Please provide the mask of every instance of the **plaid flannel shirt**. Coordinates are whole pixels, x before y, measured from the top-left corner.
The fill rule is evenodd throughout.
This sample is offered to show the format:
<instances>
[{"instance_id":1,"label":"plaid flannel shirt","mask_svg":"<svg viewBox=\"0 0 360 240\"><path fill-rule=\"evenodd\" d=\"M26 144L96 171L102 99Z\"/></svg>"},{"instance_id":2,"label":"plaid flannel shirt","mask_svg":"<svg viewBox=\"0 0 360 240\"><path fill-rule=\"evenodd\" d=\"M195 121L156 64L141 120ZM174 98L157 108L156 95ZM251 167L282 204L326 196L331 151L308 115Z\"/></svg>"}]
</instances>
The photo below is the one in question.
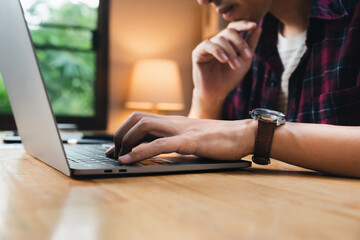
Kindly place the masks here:
<instances>
[{"instance_id":1,"label":"plaid flannel shirt","mask_svg":"<svg viewBox=\"0 0 360 240\"><path fill-rule=\"evenodd\" d=\"M288 121L314 123L321 123L341 125L360 125L360 0L314 0L310 13L306 44L307 50L301 59L299 64L289 79L289 91L287 111L286 117ZM243 80L229 95L224 103L222 115L223 119L231 120L248 118L249 111L257 107L276 109L277 96L280 90L283 67L277 49L278 20L270 14L264 17L262 26L263 30L253 60L252 66Z\"/></svg>"}]
</instances>

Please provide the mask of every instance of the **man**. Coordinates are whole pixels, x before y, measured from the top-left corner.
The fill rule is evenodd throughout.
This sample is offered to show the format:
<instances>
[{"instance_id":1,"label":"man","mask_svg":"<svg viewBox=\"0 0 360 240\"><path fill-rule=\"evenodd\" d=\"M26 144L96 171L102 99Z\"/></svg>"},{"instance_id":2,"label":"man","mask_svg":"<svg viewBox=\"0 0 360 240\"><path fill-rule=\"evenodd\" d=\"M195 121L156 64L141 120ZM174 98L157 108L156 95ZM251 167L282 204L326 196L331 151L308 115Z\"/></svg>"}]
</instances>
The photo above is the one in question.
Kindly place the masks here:
<instances>
[{"instance_id":1,"label":"man","mask_svg":"<svg viewBox=\"0 0 360 240\"><path fill-rule=\"evenodd\" d=\"M115 135L115 147L108 150L106 154L118 158L119 162L127 164L162 153L175 152L225 160L236 160L254 152L254 163L267 164L270 157L292 164L319 171L345 176L360 177L360 105L360 49L358 45L360 38L360 1L354 0L198 0L199 4L205 5L211 3L215 5L218 12L227 20L231 21L227 28L212 38L199 44L193 52L193 74L194 86L192 106L188 118L176 116L164 116L142 113L135 113L121 126ZM260 121L246 119L250 110L258 107L285 111L288 122L284 125L277 126L268 119L272 112L260 109L253 111L252 115ZM276 113L277 123L284 123L280 114ZM154 140L149 143L137 146L150 137ZM235 121L212 120L221 118ZM337 126L329 124L344 125L349 126Z\"/></svg>"}]
</instances>

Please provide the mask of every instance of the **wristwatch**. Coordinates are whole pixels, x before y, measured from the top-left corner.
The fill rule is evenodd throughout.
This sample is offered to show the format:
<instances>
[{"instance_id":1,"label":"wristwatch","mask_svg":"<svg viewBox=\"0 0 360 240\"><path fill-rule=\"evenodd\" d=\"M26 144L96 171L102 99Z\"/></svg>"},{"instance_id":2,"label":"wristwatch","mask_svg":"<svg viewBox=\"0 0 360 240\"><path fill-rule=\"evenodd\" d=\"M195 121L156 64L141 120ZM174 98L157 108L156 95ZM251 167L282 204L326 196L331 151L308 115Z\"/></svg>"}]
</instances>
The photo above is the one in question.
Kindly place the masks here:
<instances>
[{"instance_id":1,"label":"wristwatch","mask_svg":"<svg viewBox=\"0 0 360 240\"><path fill-rule=\"evenodd\" d=\"M255 108L249 113L252 118L258 121L258 128L255 142L254 153L252 159L254 163L262 165L266 165L270 163L270 152L275 128L286 123L285 116L283 113L277 111L261 108Z\"/></svg>"}]
</instances>

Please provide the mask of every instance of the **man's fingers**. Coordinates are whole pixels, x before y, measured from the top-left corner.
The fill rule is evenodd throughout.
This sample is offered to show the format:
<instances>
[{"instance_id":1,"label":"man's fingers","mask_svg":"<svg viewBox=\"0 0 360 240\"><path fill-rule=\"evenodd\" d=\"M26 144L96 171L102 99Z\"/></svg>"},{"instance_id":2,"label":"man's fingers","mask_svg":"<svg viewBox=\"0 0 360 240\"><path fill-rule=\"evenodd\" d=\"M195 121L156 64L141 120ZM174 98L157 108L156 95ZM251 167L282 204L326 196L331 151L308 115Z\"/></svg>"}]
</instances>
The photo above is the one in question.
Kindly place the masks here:
<instances>
[{"instance_id":1,"label":"man's fingers","mask_svg":"<svg viewBox=\"0 0 360 240\"><path fill-rule=\"evenodd\" d=\"M240 56L244 58L245 59L250 59L251 57L251 52L249 47L247 43L238 32L233 30L234 29L230 29L228 30L227 31L227 35L228 39L235 49L238 57Z\"/></svg>"},{"instance_id":2,"label":"man's fingers","mask_svg":"<svg viewBox=\"0 0 360 240\"><path fill-rule=\"evenodd\" d=\"M232 22L228 24L227 28L233 29L239 32L248 31L250 31L256 28L257 24L255 22L245 21L235 21L237 22Z\"/></svg>"},{"instance_id":3,"label":"man's fingers","mask_svg":"<svg viewBox=\"0 0 360 240\"><path fill-rule=\"evenodd\" d=\"M252 53L254 54L256 48L262 31L262 28L260 27L256 27L249 35L247 41Z\"/></svg>"},{"instance_id":4,"label":"man's fingers","mask_svg":"<svg viewBox=\"0 0 360 240\"><path fill-rule=\"evenodd\" d=\"M145 138L150 135L156 137L165 137L172 136L176 134L176 130L172 127L170 121L165 121L161 119L151 118L143 118L127 132L122 141L121 151L118 156L126 154L132 150L135 147L144 142Z\"/></svg>"},{"instance_id":5,"label":"man's fingers","mask_svg":"<svg viewBox=\"0 0 360 240\"><path fill-rule=\"evenodd\" d=\"M250 59L251 59L252 54L248 45L246 41L241 37L239 33L232 29L227 29L223 31L223 33L210 39L211 42L215 43L222 48L224 52L225 52L229 59L228 63L229 63L230 67L235 70L241 67L239 63L239 58Z\"/></svg>"},{"instance_id":6,"label":"man's fingers","mask_svg":"<svg viewBox=\"0 0 360 240\"><path fill-rule=\"evenodd\" d=\"M241 67L237 58L239 57L237 53L238 51L229 41L224 38L219 38L215 40L214 39L214 43L221 47L226 55L228 60L226 61L220 61L223 63L228 63L232 69L236 69Z\"/></svg>"},{"instance_id":7,"label":"man's fingers","mask_svg":"<svg viewBox=\"0 0 360 240\"><path fill-rule=\"evenodd\" d=\"M105 153L106 156L111 158L112 156L113 158L113 154L115 150L115 147L112 147L108 149Z\"/></svg>"},{"instance_id":8,"label":"man's fingers","mask_svg":"<svg viewBox=\"0 0 360 240\"><path fill-rule=\"evenodd\" d=\"M214 43L209 40L208 40L204 42L203 41L204 46L204 50L200 52L200 56L201 56L199 60L200 62L204 61L208 61L208 59L203 59L204 53L205 55L209 54L213 56L211 58L215 57L219 62L226 63L229 59L226 53L222 47L218 44ZM204 57L207 58L209 57Z\"/></svg>"},{"instance_id":9,"label":"man's fingers","mask_svg":"<svg viewBox=\"0 0 360 240\"><path fill-rule=\"evenodd\" d=\"M193 52L193 58L197 59L196 63L203 63L216 58L219 62L224 63L228 63L233 70L240 68L239 63L239 59L240 55L245 59L251 59L252 55L251 50L247 43L240 34L241 32L254 30L257 25L255 22L243 21L239 21L235 22L232 22L223 30L215 36L208 40L203 41Z\"/></svg>"},{"instance_id":10,"label":"man's fingers","mask_svg":"<svg viewBox=\"0 0 360 240\"><path fill-rule=\"evenodd\" d=\"M252 53L253 54L254 53L260 37L262 30L263 29L254 22L244 21L239 21L237 22L232 22L226 27L232 29L233 29L239 32L250 31L250 32L247 38L247 42L249 46Z\"/></svg>"},{"instance_id":11,"label":"man's fingers","mask_svg":"<svg viewBox=\"0 0 360 240\"><path fill-rule=\"evenodd\" d=\"M165 116L149 113L135 112L122 124L114 135L114 138L115 148L113 152L113 158L117 158L121 149L121 145L124 137L130 129L142 119L145 117L150 118L162 118Z\"/></svg>"},{"instance_id":12,"label":"man's fingers","mask_svg":"<svg viewBox=\"0 0 360 240\"><path fill-rule=\"evenodd\" d=\"M133 149L133 151L125 155L119 157L118 160L120 164L129 164L153 157L160 154L166 153L177 152L180 146L182 146L182 143L179 137L168 137L166 138L161 138L157 139L152 142L138 146L137 148Z\"/></svg>"},{"instance_id":13,"label":"man's fingers","mask_svg":"<svg viewBox=\"0 0 360 240\"><path fill-rule=\"evenodd\" d=\"M233 46L236 44L232 44L229 40L222 36L211 39L210 41L216 44L222 48L225 53L231 61L236 58L238 57L237 52L238 49L235 47Z\"/></svg>"}]
</instances>

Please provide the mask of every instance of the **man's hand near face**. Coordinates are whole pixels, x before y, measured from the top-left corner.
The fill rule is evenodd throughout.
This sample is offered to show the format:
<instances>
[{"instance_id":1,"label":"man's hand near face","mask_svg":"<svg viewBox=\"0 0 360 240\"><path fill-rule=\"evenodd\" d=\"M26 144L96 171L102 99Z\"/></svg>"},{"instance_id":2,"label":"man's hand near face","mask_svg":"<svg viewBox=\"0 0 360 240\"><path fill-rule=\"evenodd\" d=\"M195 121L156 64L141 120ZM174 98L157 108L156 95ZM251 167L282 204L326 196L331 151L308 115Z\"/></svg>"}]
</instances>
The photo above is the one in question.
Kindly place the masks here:
<instances>
[{"instance_id":1,"label":"man's hand near face","mask_svg":"<svg viewBox=\"0 0 360 240\"><path fill-rule=\"evenodd\" d=\"M256 23L247 21L237 21L231 23L223 30L213 37L200 43L194 50L192 54L193 68L193 77L194 85L192 105L189 116L193 118L204 118L219 119L222 105L227 95L238 85L249 70L251 65L252 59L254 53L261 33L261 29ZM248 36L244 40L242 37L242 32L249 32Z\"/></svg>"}]
</instances>

